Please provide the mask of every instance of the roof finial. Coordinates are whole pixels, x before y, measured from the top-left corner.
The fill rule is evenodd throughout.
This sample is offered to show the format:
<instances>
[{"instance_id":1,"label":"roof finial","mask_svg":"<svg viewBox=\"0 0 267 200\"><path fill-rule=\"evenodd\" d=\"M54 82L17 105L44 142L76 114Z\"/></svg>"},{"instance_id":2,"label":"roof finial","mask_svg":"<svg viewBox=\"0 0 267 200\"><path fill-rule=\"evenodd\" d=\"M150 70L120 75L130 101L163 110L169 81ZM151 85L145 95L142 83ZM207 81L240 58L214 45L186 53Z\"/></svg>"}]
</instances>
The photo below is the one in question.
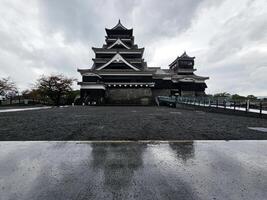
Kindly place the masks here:
<instances>
[{"instance_id":1,"label":"roof finial","mask_svg":"<svg viewBox=\"0 0 267 200\"><path fill-rule=\"evenodd\" d=\"M184 53L180 56L183 57L187 57L188 56L185 50L184 49Z\"/></svg>"},{"instance_id":2,"label":"roof finial","mask_svg":"<svg viewBox=\"0 0 267 200\"><path fill-rule=\"evenodd\" d=\"M121 24L121 20L119 18L117 25L111 29L113 29L113 30L118 28L126 30L128 29L126 28Z\"/></svg>"}]
</instances>

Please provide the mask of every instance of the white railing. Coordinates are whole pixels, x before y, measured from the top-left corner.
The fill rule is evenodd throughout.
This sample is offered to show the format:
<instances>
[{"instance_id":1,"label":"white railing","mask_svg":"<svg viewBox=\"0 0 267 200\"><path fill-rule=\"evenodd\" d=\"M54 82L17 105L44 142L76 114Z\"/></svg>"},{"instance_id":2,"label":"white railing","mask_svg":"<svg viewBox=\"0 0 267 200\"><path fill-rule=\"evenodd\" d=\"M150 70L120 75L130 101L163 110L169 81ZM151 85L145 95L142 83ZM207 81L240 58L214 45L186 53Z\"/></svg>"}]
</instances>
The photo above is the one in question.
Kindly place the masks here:
<instances>
[{"instance_id":1,"label":"white railing","mask_svg":"<svg viewBox=\"0 0 267 200\"><path fill-rule=\"evenodd\" d=\"M244 101L238 101L228 100L224 99L224 100L220 99L204 97L177 97L173 96L169 97L165 96L160 96L158 97L159 103L164 103L170 105L176 104L178 103L204 107L221 108L225 109L241 111L248 112L263 114L267 114L267 102L257 101L252 101L248 100Z\"/></svg>"}]
</instances>

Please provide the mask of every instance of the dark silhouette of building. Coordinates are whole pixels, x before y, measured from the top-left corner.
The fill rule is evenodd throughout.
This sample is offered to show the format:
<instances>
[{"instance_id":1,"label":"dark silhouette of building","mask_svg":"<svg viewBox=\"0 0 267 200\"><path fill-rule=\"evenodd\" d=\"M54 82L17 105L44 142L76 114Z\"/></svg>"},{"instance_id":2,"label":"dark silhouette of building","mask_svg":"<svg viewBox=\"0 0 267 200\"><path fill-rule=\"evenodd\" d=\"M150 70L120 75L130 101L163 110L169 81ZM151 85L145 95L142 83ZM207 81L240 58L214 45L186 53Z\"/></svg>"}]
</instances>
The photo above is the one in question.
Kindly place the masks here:
<instances>
[{"instance_id":1,"label":"dark silhouette of building","mask_svg":"<svg viewBox=\"0 0 267 200\"><path fill-rule=\"evenodd\" d=\"M91 69L78 69L82 77L82 82L77 83L81 86L81 100L85 103L91 104L92 103L101 104L105 103L112 104L150 104L154 102L154 97L159 96L180 95L181 96L200 96L204 95L206 86L205 81L209 77L201 77L194 74L194 57L190 57L185 53L170 64L170 69L162 69L159 67L147 67L147 63L143 59L144 48L139 48L134 42L133 29L128 29L123 26L119 20L118 24L111 29L106 29L107 36L106 37L105 44L100 48L92 48L95 53L94 63Z\"/></svg>"}]
</instances>

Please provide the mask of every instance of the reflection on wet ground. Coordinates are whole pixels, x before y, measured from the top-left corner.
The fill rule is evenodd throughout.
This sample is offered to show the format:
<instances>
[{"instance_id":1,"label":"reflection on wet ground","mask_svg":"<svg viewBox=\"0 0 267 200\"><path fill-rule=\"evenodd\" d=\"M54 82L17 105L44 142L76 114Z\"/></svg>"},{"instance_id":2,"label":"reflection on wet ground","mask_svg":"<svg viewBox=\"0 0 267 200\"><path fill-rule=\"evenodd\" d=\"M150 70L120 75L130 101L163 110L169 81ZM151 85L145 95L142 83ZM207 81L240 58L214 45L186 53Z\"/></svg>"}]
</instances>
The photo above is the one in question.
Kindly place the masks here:
<instances>
[{"instance_id":1,"label":"reflection on wet ground","mask_svg":"<svg viewBox=\"0 0 267 200\"><path fill-rule=\"evenodd\" d=\"M14 199L122 199L223 199L265 199L267 195L267 141L201 141L185 142L66 142L0 142L0 188L1 200Z\"/></svg>"}]
</instances>

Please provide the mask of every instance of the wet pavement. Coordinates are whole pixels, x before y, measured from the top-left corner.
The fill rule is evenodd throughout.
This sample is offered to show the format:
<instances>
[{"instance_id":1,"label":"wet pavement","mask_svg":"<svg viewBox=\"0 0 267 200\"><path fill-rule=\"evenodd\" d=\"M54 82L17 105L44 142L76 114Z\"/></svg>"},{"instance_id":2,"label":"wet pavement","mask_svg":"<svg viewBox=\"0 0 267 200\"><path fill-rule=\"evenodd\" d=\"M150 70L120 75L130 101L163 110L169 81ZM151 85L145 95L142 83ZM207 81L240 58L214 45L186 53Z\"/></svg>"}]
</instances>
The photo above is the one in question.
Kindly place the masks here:
<instances>
[{"instance_id":1,"label":"wet pavement","mask_svg":"<svg viewBox=\"0 0 267 200\"><path fill-rule=\"evenodd\" d=\"M212 199L235 199L262 200L267 198L267 141L205 141L161 142L96 142L0 142L0 200L57 199L175 199L201 199L205 200Z\"/></svg>"}]
</instances>

